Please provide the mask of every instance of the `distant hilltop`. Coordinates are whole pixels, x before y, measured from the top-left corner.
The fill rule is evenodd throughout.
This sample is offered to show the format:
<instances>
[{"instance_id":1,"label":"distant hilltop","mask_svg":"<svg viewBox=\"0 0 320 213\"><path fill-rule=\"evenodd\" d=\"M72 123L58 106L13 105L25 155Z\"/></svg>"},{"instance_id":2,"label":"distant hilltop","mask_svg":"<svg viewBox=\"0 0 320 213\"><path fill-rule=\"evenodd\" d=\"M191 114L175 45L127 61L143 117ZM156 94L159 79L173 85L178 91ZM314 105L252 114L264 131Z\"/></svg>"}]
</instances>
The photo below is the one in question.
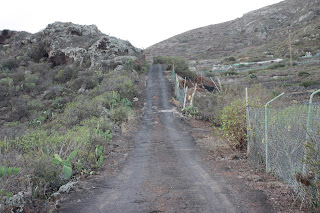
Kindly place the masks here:
<instances>
[{"instance_id":1,"label":"distant hilltop","mask_svg":"<svg viewBox=\"0 0 320 213\"><path fill-rule=\"evenodd\" d=\"M275 58L289 58L289 43L291 43L293 57L303 57L308 51L313 55L320 51L320 0L310 0L306 1L294 0L287 0L279 3L246 13L242 17L231 21L199 28L188 31L180 34L156 44L146 49L149 55L172 55L194 60L201 59L220 59L231 56L238 58L250 57L251 61L257 61L268 60L268 56L272 55Z\"/></svg>"}]
</instances>

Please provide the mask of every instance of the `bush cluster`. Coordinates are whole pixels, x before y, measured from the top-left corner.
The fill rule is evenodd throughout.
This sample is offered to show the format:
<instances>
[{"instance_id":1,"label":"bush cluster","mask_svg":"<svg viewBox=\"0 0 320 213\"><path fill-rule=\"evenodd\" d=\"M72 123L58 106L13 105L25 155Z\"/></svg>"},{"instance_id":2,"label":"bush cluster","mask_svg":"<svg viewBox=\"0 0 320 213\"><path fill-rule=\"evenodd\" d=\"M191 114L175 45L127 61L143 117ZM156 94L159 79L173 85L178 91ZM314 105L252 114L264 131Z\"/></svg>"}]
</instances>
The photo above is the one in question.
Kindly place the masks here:
<instances>
[{"instance_id":1,"label":"bush cluster","mask_svg":"<svg viewBox=\"0 0 320 213\"><path fill-rule=\"evenodd\" d=\"M299 77L306 77L310 75L310 73L305 71L300 71L298 74Z\"/></svg>"},{"instance_id":2,"label":"bush cluster","mask_svg":"<svg viewBox=\"0 0 320 213\"><path fill-rule=\"evenodd\" d=\"M313 85L317 85L320 83L317 81L306 81L304 82L303 82L299 85L301 86L308 87Z\"/></svg>"},{"instance_id":3,"label":"bush cluster","mask_svg":"<svg viewBox=\"0 0 320 213\"><path fill-rule=\"evenodd\" d=\"M267 68L270 69L275 69L282 68L286 66L286 64L282 63L277 63L272 65L271 65Z\"/></svg>"},{"instance_id":4,"label":"bush cluster","mask_svg":"<svg viewBox=\"0 0 320 213\"><path fill-rule=\"evenodd\" d=\"M156 64L162 64L166 65L167 69L168 70L172 70L174 64L174 69L177 74L184 78L185 76L187 79L194 80L196 76L196 74L195 73L189 70L189 66L187 61L185 59L177 57L165 56L158 56L153 58L153 63Z\"/></svg>"},{"instance_id":5,"label":"bush cluster","mask_svg":"<svg viewBox=\"0 0 320 213\"><path fill-rule=\"evenodd\" d=\"M1 73L0 80L0 102L8 106L8 112L7 125L0 128L0 166L4 168L20 168L19 172L15 175L0 177L0 201L2 196L11 195L21 191L29 192L38 198L47 198L63 184L67 182L65 174L65 168L58 164L52 164L53 156L58 156L62 159L67 160L73 152L77 153L73 158L63 162L68 164L72 171L71 176L77 176L83 174L91 174L102 165L103 158L109 145L108 141L112 138L112 134L118 133L120 127L123 122L127 122L129 117L133 115L132 107L130 102L137 92L135 83L139 80L138 74L130 69L119 71L99 70L88 70L78 71L79 68L67 65L56 66L52 68L45 63L38 63L30 62L27 72L22 67L11 71L5 68L9 72ZM79 91L82 86L84 90Z\"/></svg>"},{"instance_id":6,"label":"bush cluster","mask_svg":"<svg viewBox=\"0 0 320 213\"><path fill-rule=\"evenodd\" d=\"M5 61L2 63L2 68L7 69L11 71L19 67L20 66L18 61L14 59L9 59Z\"/></svg>"},{"instance_id":7,"label":"bush cluster","mask_svg":"<svg viewBox=\"0 0 320 213\"><path fill-rule=\"evenodd\" d=\"M101 83L101 87L100 91L117 91L120 95L120 96L124 98L129 98L127 99L132 100L136 94L137 90L135 82L139 81L138 80L137 75L131 72L125 71L124 70L119 72L113 71L107 74Z\"/></svg>"},{"instance_id":8,"label":"bush cluster","mask_svg":"<svg viewBox=\"0 0 320 213\"><path fill-rule=\"evenodd\" d=\"M112 91L90 98L86 96L80 96L72 102L67 104L63 112L54 116L50 115L51 122L43 122L49 118L41 114L42 117L37 118L38 125L34 125L21 137L8 138L0 139L1 164L7 166L15 166L21 170L17 175L8 180L0 179L0 185L5 192L17 193L20 190L39 189L36 193L38 197L44 197L58 189L63 184L67 181L62 167L51 163L54 154L58 154L61 159L67 159L71 152L76 150L78 154L74 158L70 165L77 166L81 165L81 169L73 171L72 175L79 175L85 172L91 172L100 167L103 158L100 150L100 161L98 163L96 152L97 147L107 147L107 142L112 138L111 131L115 125L119 125L123 122L127 121L128 117L132 114L131 103L127 98L122 98L118 92ZM40 101L29 102L34 108L37 106L44 108ZM16 187L12 187L22 179L27 180ZM57 104L62 100L56 100Z\"/></svg>"},{"instance_id":9,"label":"bush cluster","mask_svg":"<svg viewBox=\"0 0 320 213\"><path fill-rule=\"evenodd\" d=\"M224 107L221 113L221 123L220 134L224 139L228 141L230 145L236 149L245 150L247 146L247 136L246 113L246 99L237 99L229 104L228 106ZM253 101L249 101L249 107L259 107L261 102L257 99Z\"/></svg>"}]
</instances>

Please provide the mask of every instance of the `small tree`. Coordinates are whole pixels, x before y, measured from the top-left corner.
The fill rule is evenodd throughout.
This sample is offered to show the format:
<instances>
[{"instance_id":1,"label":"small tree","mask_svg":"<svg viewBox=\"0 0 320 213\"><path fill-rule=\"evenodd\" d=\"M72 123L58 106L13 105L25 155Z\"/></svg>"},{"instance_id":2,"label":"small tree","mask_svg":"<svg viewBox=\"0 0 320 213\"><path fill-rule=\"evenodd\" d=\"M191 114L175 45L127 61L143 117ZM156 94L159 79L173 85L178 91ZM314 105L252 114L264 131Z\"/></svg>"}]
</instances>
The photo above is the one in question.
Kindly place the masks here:
<instances>
[{"instance_id":1,"label":"small tree","mask_svg":"<svg viewBox=\"0 0 320 213\"><path fill-rule=\"evenodd\" d=\"M221 125L222 123L221 130L222 130L221 134L222 138L226 139L232 147L233 147L240 150L245 150L247 146L247 135L246 112L246 100L244 99L238 99L230 103L230 105L223 108L221 116ZM254 107L258 107L260 102L258 98L257 100L251 101L249 102L249 106Z\"/></svg>"}]
</instances>

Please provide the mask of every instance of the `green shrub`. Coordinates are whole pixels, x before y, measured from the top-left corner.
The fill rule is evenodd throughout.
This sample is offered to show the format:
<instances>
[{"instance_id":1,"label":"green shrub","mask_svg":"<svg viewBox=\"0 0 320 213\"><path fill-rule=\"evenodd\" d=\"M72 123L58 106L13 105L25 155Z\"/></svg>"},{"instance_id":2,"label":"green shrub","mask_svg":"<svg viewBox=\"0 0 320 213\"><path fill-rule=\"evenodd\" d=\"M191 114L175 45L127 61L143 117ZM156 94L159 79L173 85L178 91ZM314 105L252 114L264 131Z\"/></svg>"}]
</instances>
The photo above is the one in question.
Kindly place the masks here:
<instances>
[{"instance_id":1,"label":"green shrub","mask_svg":"<svg viewBox=\"0 0 320 213\"><path fill-rule=\"evenodd\" d=\"M227 76L232 75L237 75L239 74L235 71L231 70L232 71L228 71L223 74Z\"/></svg>"},{"instance_id":2,"label":"green shrub","mask_svg":"<svg viewBox=\"0 0 320 213\"><path fill-rule=\"evenodd\" d=\"M127 98L131 100L133 99L136 93L136 85L134 84L135 78L134 76L127 75L126 76L125 71L121 72L115 72L113 71L107 75L101 83L101 91L107 91L112 92L110 91L115 91L123 98Z\"/></svg>"},{"instance_id":3,"label":"green shrub","mask_svg":"<svg viewBox=\"0 0 320 213\"><path fill-rule=\"evenodd\" d=\"M250 74L254 74L258 71L254 70L249 70L248 72L249 76Z\"/></svg>"},{"instance_id":4,"label":"green shrub","mask_svg":"<svg viewBox=\"0 0 320 213\"><path fill-rule=\"evenodd\" d=\"M163 64L167 66L167 70L172 70L173 68L173 63L174 65L174 69L177 74L184 78L185 76L187 79L194 80L196 76L196 74L195 73L189 70L189 66L187 61L185 59L177 57L165 56L158 56L153 58L153 63L156 64Z\"/></svg>"},{"instance_id":5,"label":"green shrub","mask_svg":"<svg viewBox=\"0 0 320 213\"><path fill-rule=\"evenodd\" d=\"M199 115L199 111L194 107L193 106L189 106L189 107L184 108L181 110L184 115L189 116L197 116Z\"/></svg>"},{"instance_id":6,"label":"green shrub","mask_svg":"<svg viewBox=\"0 0 320 213\"><path fill-rule=\"evenodd\" d=\"M111 111L111 118L115 123L120 124L123 122L127 121L128 119L129 113L131 112L130 108L123 106L121 106Z\"/></svg>"},{"instance_id":7,"label":"green shrub","mask_svg":"<svg viewBox=\"0 0 320 213\"><path fill-rule=\"evenodd\" d=\"M8 176L13 175L17 175L20 169L15 167L11 167L5 168L7 167L0 166L0 178L4 176L5 175L10 175Z\"/></svg>"},{"instance_id":8,"label":"green shrub","mask_svg":"<svg viewBox=\"0 0 320 213\"><path fill-rule=\"evenodd\" d=\"M24 81L24 78L25 76L23 72L16 72L18 73L13 73L11 76L11 77L13 80L16 85L19 81L20 82Z\"/></svg>"},{"instance_id":9,"label":"green shrub","mask_svg":"<svg viewBox=\"0 0 320 213\"><path fill-rule=\"evenodd\" d=\"M276 97L280 95L282 93L278 91L272 91L271 94L272 92L272 97Z\"/></svg>"},{"instance_id":10,"label":"green shrub","mask_svg":"<svg viewBox=\"0 0 320 213\"><path fill-rule=\"evenodd\" d=\"M250 66L251 65L245 64L241 64L240 63L239 68L246 68ZM250 72L250 71L249 70L249 72Z\"/></svg>"},{"instance_id":11,"label":"green shrub","mask_svg":"<svg viewBox=\"0 0 320 213\"><path fill-rule=\"evenodd\" d=\"M298 74L299 77L306 77L310 75L310 73L305 71L300 71Z\"/></svg>"},{"instance_id":12,"label":"green shrub","mask_svg":"<svg viewBox=\"0 0 320 213\"><path fill-rule=\"evenodd\" d=\"M306 81L304 82L303 82L299 85L301 86L308 87L313 85L317 85L320 83L316 81Z\"/></svg>"},{"instance_id":13,"label":"green shrub","mask_svg":"<svg viewBox=\"0 0 320 213\"><path fill-rule=\"evenodd\" d=\"M307 199L310 199L310 203L318 210L315 212L319 212L320 200L319 198L320 194L320 166L320 162L319 158L320 154L318 147L318 142L317 138L310 135L307 136L309 136L307 142L306 140L305 149L306 153L305 153L303 161L307 166L307 167L313 174L314 175L313 182L311 182L312 186L313 189L317 187L316 196L307 196ZM316 130L316 134L320 136L320 127L318 126ZM304 187L304 185L301 186Z\"/></svg>"},{"instance_id":14,"label":"green shrub","mask_svg":"<svg viewBox=\"0 0 320 213\"><path fill-rule=\"evenodd\" d=\"M1 86L12 87L14 86L14 82L12 78L8 77L0 79L0 84Z\"/></svg>"},{"instance_id":15,"label":"green shrub","mask_svg":"<svg viewBox=\"0 0 320 213\"><path fill-rule=\"evenodd\" d=\"M2 63L2 67L5 69L8 69L12 71L13 70L19 67L20 66L18 61L14 59L9 59Z\"/></svg>"},{"instance_id":16,"label":"green shrub","mask_svg":"<svg viewBox=\"0 0 320 213\"><path fill-rule=\"evenodd\" d=\"M98 118L101 113L101 109L99 109L99 103L93 103L92 104L90 100L77 100L79 101L74 101L70 103L68 103L65 109L63 114L60 115L61 119L61 121L60 121L64 126L69 127L79 124L80 124L80 122L86 119L88 119L94 116Z\"/></svg>"},{"instance_id":17,"label":"green shrub","mask_svg":"<svg viewBox=\"0 0 320 213\"><path fill-rule=\"evenodd\" d=\"M257 79L257 76L254 74L250 74L249 77L251 79Z\"/></svg>"},{"instance_id":18,"label":"green shrub","mask_svg":"<svg viewBox=\"0 0 320 213\"><path fill-rule=\"evenodd\" d=\"M71 80L71 79L73 75L73 69L72 71L69 67L69 69L65 69L59 70L57 74L54 78L54 80L60 83L64 83L70 80Z\"/></svg>"},{"instance_id":19,"label":"green shrub","mask_svg":"<svg viewBox=\"0 0 320 213\"><path fill-rule=\"evenodd\" d=\"M51 105L52 109L59 111L57 112L62 112L63 106L64 106L64 102L62 97L56 97L56 98L52 100Z\"/></svg>"},{"instance_id":20,"label":"green shrub","mask_svg":"<svg viewBox=\"0 0 320 213\"><path fill-rule=\"evenodd\" d=\"M199 112L197 113L202 119L211 121L214 125L215 126L220 126L221 122L220 118L221 116L221 112L222 108L220 104L222 103L219 95L212 93L207 93L204 95L196 93L194 101L194 108Z\"/></svg>"},{"instance_id":21,"label":"green shrub","mask_svg":"<svg viewBox=\"0 0 320 213\"><path fill-rule=\"evenodd\" d=\"M59 177L60 170L66 178L70 178L70 174L74 174L79 174L80 170L85 169L88 171L100 167L103 161L102 150L105 143L113 138L109 129L111 126L107 118L101 117L102 118L92 117L83 121L78 125L74 126L67 130L57 132L52 129L46 131L42 129L38 129L27 132L26 134L19 138L0 140L0 145L2 166L11 167L7 165L12 161L2 161L5 159L12 159L12 154L17 152L14 163L22 168L21 174L24 175L21 179L29 178L28 180L31 185L26 187L37 188L44 193L42 196L53 191L58 189L65 181ZM56 157L58 152L60 159L64 159L69 162L59 162L65 166L59 167L52 164L52 157ZM77 150L77 159L70 157L70 150ZM0 177L0 184L3 184ZM77 169L71 169L71 173L70 168L79 168ZM62 168L67 165L68 168ZM98 151L96 150L98 146Z\"/></svg>"},{"instance_id":22,"label":"green shrub","mask_svg":"<svg viewBox=\"0 0 320 213\"><path fill-rule=\"evenodd\" d=\"M75 158L77 154L77 150L72 151L66 160L62 160L60 156L58 154L54 154L54 158L52 159L52 163L58 165L62 164L61 165L63 166L62 171L63 174L66 179L70 179L72 176L72 166L73 168L71 161Z\"/></svg>"},{"instance_id":23,"label":"green shrub","mask_svg":"<svg viewBox=\"0 0 320 213\"><path fill-rule=\"evenodd\" d=\"M34 74L30 73L26 73L25 76L25 86L29 89L31 89L35 88L38 82L40 77L39 73Z\"/></svg>"},{"instance_id":24,"label":"green shrub","mask_svg":"<svg viewBox=\"0 0 320 213\"><path fill-rule=\"evenodd\" d=\"M230 105L223 108L221 116L221 124L222 122L221 131L222 132L221 136L228 141L231 146L237 149L244 150L246 149L247 143L247 138L246 131L247 133L246 116L246 101L244 98L243 100L239 99L230 103ZM259 106L259 100L256 100L252 102L250 100L249 106L253 107L255 106Z\"/></svg>"},{"instance_id":25,"label":"green shrub","mask_svg":"<svg viewBox=\"0 0 320 213\"><path fill-rule=\"evenodd\" d=\"M46 148L48 152L54 151L56 147L59 146L62 138L60 138L60 140L56 141L53 140L55 139L59 139L53 136L49 137L48 133L46 131L40 130L35 130L31 132L27 132L24 136L10 140L7 141L7 147L13 148L17 150L22 153L41 152Z\"/></svg>"},{"instance_id":26,"label":"green shrub","mask_svg":"<svg viewBox=\"0 0 320 213\"><path fill-rule=\"evenodd\" d=\"M145 61L145 65L144 66L141 70L140 73L146 73L148 70L150 66L150 64Z\"/></svg>"},{"instance_id":27,"label":"green shrub","mask_svg":"<svg viewBox=\"0 0 320 213\"><path fill-rule=\"evenodd\" d=\"M228 57L226 58L222 61L229 62L235 62L236 60L236 58L232 57Z\"/></svg>"},{"instance_id":28,"label":"green shrub","mask_svg":"<svg viewBox=\"0 0 320 213\"><path fill-rule=\"evenodd\" d=\"M7 74L11 72L9 69L5 68L0 64L0 74Z\"/></svg>"},{"instance_id":29,"label":"green shrub","mask_svg":"<svg viewBox=\"0 0 320 213\"><path fill-rule=\"evenodd\" d=\"M267 68L270 69L275 69L282 68L286 66L286 64L281 63L277 63L272 65L271 65Z\"/></svg>"},{"instance_id":30,"label":"green shrub","mask_svg":"<svg viewBox=\"0 0 320 213\"><path fill-rule=\"evenodd\" d=\"M78 91L82 86L86 89L91 89L95 88L98 84L99 83L95 81L92 77L88 76L83 76L79 77L73 80L71 84L71 89L74 91Z\"/></svg>"}]
</instances>

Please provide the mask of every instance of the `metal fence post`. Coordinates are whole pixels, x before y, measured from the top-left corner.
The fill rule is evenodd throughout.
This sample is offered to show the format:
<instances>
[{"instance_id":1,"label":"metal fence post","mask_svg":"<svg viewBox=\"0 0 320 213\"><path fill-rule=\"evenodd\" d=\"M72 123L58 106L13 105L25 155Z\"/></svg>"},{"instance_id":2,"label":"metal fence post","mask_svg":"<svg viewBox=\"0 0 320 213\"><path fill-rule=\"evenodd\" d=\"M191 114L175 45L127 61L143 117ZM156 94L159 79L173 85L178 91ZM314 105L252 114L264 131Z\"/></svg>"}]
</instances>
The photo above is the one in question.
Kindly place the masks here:
<instances>
[{"instance_id":1,"label":"metal fence post","mask_svg":"<svg viewBox=\"0 0 320 213\"><path fill-rule=\"evenodd\" d=\"M311 132L310 131L310 125L311 125L310 123L312 111L312 104L313 96L318 93L320 92L320 90L316 90L318 91L313 92L310 97L309 104L308 118L307 123L307 133Z\"/></svg>"},{"instance_id":2,"label":"metal fence post","mask_svg":"<svg viewBox=\"0 0 320 213\"><path fill-rule=\"evenodd\" d=\"M310 125L311 125L310 123L312 111L312 103L314 95L320 92L320 90L316 90L318 91L313 92L310 97L309 103L309 107L307 121L307 128L306 132L307 131L305 144L307 144L310 138L309 139L310 135ZM303 174L307 173L306 172L306 165L304 162L303 167ZM305 159L307 154L306 149L304 151L304 159Z\"/></svg>"},{"instance_id":3,"label":"metal fence post","mask_svg":"<svg viewBox=\"0 0 320 213\"><path fill-rule=\"evenodd\" d=\"M274 98L268 102L266 103L265 108L265 136L266 152L266 171L269 172L270 170L269 162L268 149L268 117L267 108L269 104L284 94L285 93L281 93L281 94Z\"/></svg>"},{"instance_id":4,"label":"metal fence post","mask_svg":"<svg viewBox=\"0 0 320 213\"><path fill-rule=\"evenodd\" d=\"M250 140L249 139L249 130L250 132L249 127L249 108L248 93L248 89L246 86L245 90L246 100L246 115L247 131L247 135L248 139L247 142L248 140L247 145L247 157L250 149L248 148L250 148L249 145Z\"/></svg>"}]
</instances>

